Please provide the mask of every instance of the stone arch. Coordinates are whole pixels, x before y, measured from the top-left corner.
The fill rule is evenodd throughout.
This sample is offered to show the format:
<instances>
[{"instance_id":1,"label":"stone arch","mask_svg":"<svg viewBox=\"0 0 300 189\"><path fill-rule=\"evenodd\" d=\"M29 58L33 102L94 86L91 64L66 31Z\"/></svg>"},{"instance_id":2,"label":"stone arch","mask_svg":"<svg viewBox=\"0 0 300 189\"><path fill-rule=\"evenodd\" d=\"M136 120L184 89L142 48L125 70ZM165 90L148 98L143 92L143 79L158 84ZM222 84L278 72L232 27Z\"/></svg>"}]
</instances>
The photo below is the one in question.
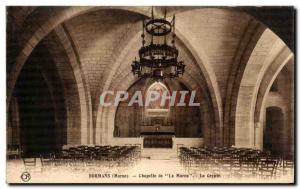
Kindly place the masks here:
<instances>
[{"instance_id":1,"label":"stone arch","mask_svg":"<svg viewBox=\"0 0 300 189\"><path fill-rule=\"evenodd\" d=\"M101 120L99 116L97 119L98 129L96 135L99 143L110 141L111 140L105 137L109 136L113 136L113 132L111 129L112 125L114 125L114 118L116 110L116 107L102 107L102 111ZM126 68L120 72L118 74L115 78L119 78L113 82L111 82L110 87L107 89L112 90L116 90L114 89L123 90L127 90L130 85L138 80L132 74L130 70L125 72ZM182 76L184 77L179 79L183 82L192 89L194 89L201 85L198 80L193 77L188 72ZM206 130L205 138L206 140L206 145L216 145L217 141L215 131L216 127L212 128L210 128ZM210 123L209 125L213 124L213 120L214 120L213 116L209 115L208 114L210 105L205 102L205 100L201 102L199 102L205 106L202 110L201 108L201 113L206 116L205 117L206 123Z\"/></svg>"},{"instance_id":2,"label":"stone arch","mask_svg":"<svg viewBox=\"0 0 300 189\"><path fill-rule=\"evenodd\" d=\"M92 120L92 112L91 97L88 82L87 82L82 70L80 61L78 53L76 48L73 44L72 38L68 35L68 31L62 26L55 27L55 32L54 32L58 39L60 44L62 45L67 56L74 73L75 78L78 90L79 96L81 115L81 132L80 130L81 136L81 144L88 144L92 143L91 139Z\"/></svg>"},{"instance_id":3,"label":"stone arch","mask_svg":"<svg viewBox=\"0 0 300 189\"><path fill-rule=\"evenodd\" d=\"M30 153L43 153L45 150L54 151L58 150L67 143L66 139L67 126L68 122L67 117L68 112L66 104L66 97L63 91L64 86L58 72L58 70L47 48L46 48L42 42L31 55L27 61L14 90L14 97L19 99L18 104L20 108L19 119L20 117L19 131L14 133L15 137L20 138L20 146L24 151L25 154ZM31 128L35 132L30 132Z\"/></svg>"},{"instance_id":4,"label":"stone arch","mask_svg":"<svg viewBox=\"0 0 300 189\"><path fill-rule=\"evenodd\" d=\"M113 59L110 64L106 67L104 72L103 73L103 78L99 83L98 87L99 89L97 93L97 97L99 97L101 93L102 92L109 89L109 85L113 82L115 74L118 73L118 69L119 69L121 64L125 62L122 61L127 57L129 52L133 49L138 48L140 44L139 38L141 33L140 33L139 29L140 29L139 25L135 25L131 34L127 35L125 40L119 45L119 48L114 50L114 52L119 51L121 47L125 47L121 51L114 62ZM95 105L96 109L94 110L96 115L94 118L95 120L94 141L97 143L97 132L98 134L100 133L96 130L100 127L99 122L99 120L102 119L102 107L100 107L99 98L96 98Z\"/></svg>"},{"instance_id":5,"label":"stone arch","mask_svg":"<svg viewBox=\"0 0 300 189\"><path fill-rule=\"evenodd\" d=\"M97 117L97 121L98 127L97 133L98 143L101 137L102 138L103 138L101 134L99 133L106 133L103 135L110 135L110 133L107 133L108 129L109 126L110 128L113 124L113 119L108 117L113 117L115 110L113 110L113 108L102 107L102 117ZM127 74L124 69L116 78L120 78L117 80L113 80L115 84L109 87L109 90L117 89L120 90L127 90L127 89L136 79L132 74L130 70ZM195 78L191 77L191 75L187 73L186 72L181 80L182 81L193 89L197 88L201 84ZM207 145L214 144L216 144L216 136L210 136L212 135L210 134L214 135L215 132L209 131L207 135ZM203 102L201 104L205 105L205 110L201 110L203 111L201 112L207 116L207 112L209 112L208 108L209 108L207 103ZM208 119L212 119L210 118L205 118ZM127 79L130 78L129 80Z\"/></svg>"},{"instance_id":6,"label":"stone arch","mask_svg":"<svg viewBox=\"0 0 300 189\"><path fill-rule=\"evenodd\" d=\"M235 57L234 57L230 72L235 74L230 74L228 78L226 95L224 107L224 145L230 146L234 144L235 140L235 119L234 121L236 102L237 96L242 75L242 70L244 70L249 59L258 41L266 28L256 21L252 19L249 22L248 27L246 28L242 38L240 39L239 46L237 49Z\"/></svg>"},{"instance_id":7,"label":"stone arch","mask_svg":"<svg viewBox=\"0 0 300 189\"><path fill-rule=\"evenodd\" d=\"M239 147L254 147L254 114L255 104L259 86L264 75L268 67L280 51L285 45L274 33L269 30L265 30L264 33L259 40L250 57L246 65L244 70L240 70L242 71L241 83L240 83L237 97L236 102L237 102L235 112L235 145ZM264 41L268 41L271 46L262 48ZM246 132L249 135L245 135Z\"/></svg>"},{"instance_id":8,"label":"stone arch","mask_svg":"<svg viewBox=\"0 0 300 189\"><path fill-rule=\"evenodd\" d=\"M23 25L27 26L24 30L22 37L19 38L22 39L20 51L13 66L12 66L11 70L8 70L7 85L7 105L9 103L15 83L22 68L22 67L33 50L39 42L55 28L60 24L67 20L77 16L85 13L102 9L107 9L107 7L55 7L48 11L46 6L35 9L35 10L24 23ZM148 8L145 9L137 7L114 7L114 9L122 9L135 12L141 14L150 15ZM47 14L50 10L51 14ZM41 19L35 19L39 17Z\"/></svg>"},{"instance_id":9,"label":"stone arch","mask_svg":"<svg viewBox=\"0 0 300 189\"><path fill-rule=\"evenodd\" d=\"M82 132L82 127L86 126L87 129L87 121L86 117L87 112L85 94L83 83L82 79L80 74L78 74L79 69L78 65L71 61L72 60L60 40L58 36L55 32L53 32L45 38L42 42L47 48L56 66L61 80L63 84L64 94L66 96L66 100L68 113L68 123L67 129L68 135L67 144L79 144L83 143L86 144L86 132ZM65 42L65 46L69 43Z\"/></svg>"},{"instance_id":10,"label":"stone arch","mask_svg":"<svg viewBox=\"0 0 300 189\"><path fill-rule=\"evenodd\" d=\"M292 104L293 104L292 100L288 100L292 98L293 89L292 91L293 80L290 72L286 66L292 66L293 62L293 57L290 53L286 47L281 53L268 70L263 79L260 86L257 98L254 116L255 126L255 133L254 138L255 144L255 148L262 149L263 145L262 141L265 117L265 111L267 107L273 106L277 106L281 108L283 112L284 116L284 123L283 134L287 136L284 137L293 137L293 115L294 112ZM278 82L278 91L270 91L270 89L276 79L281 79ZM291 152L290 145L288 145L286 151ZM292 144L292 140L287 140L287 141ZM287 145L287 143L284 144Z\"/></svg>"},{"instance_id":11,"label":"stone arch","mask_svg":"<svg viewBox=\"0 0 300 189\"><path fill-rule=\"evenodd\" d=\"M261 82L257 96L257 98L256 102L254 120L256 123L262 121L262 110L264 106L265 108L266 102L266 98L274 81L277 77L280 72L287 63L289 63L293 62L293 55L287 47L286 46L276 58L272 64L268 69L268 70L265 74Z\"/></svg>"},{"instance_id":12,"label":"stone arch","mask_svg":"<svg viewBox=\"0 0 300 189\"><path fill-rule=\"evenodd\" d=\"M179 42L184 47L182 48L188 49L189 53L191 53L191 55L196 62L201 61L197 63L192 65L195 70L192 72L197 74L195 75L201 74L204 71L201 69L206 69L207 66L214 77L214 75L213 71L208 62L205 67L201 67L202 63L202 56L206 58L206 56L203 50L201 51L202 55L200 60L199 56L196 54L199 52L194 51L190 52L190 50L194 48L190 45L191 46L186 46L187 41L185 42L186 39L181 39L184 37L180 34L177 33L180 31L176 31L178 38ZM221 105L216 105L217 101L221 103L220 100L221 100L220 93L214 91L219 89L217 88L219 87L208 84L211 87L208 87L210 94L206 97L215 99L215 93L219 94L219 101L217 100L212 100L212 104L214 105L214 113L219 116L214 116L215 121L214 122L217 126L215 127L221 127L221 123L220 120L219 115L222 115L217 107L221 107ZM98 139L101 132L97 131L102 126L98 125L104 122L99 120L103 120L103 116L107 116L102 113L102 107L99 107L97 118L96 129L96 135ZM104 87L102 90L107 90L109 85L113 82L111 81L117 77L114 75L120 73L118 72L110 72L110 76L107 78L109 79L104 79L105 82ZM120 56L116 62L119 62L119 64L115 64L113 70L117 69L120 63L124 62L124 59L128 56L127 51L123 51ZM132 45L136 45L133 47L128 46L129 49L135 48L139 47L139 43L138 38L139 34L137 34L135 40L132 40ZM215 83L216 86L218 82L210 82L210 78L209 74L205 71L208 74L202 74L208 76L208 80L206 77L206 82L211 83ZM219 137L221 137L221 129L218 130ZM126 61L128 65L129 67L130 65L130 61ZM198 58L198 60L194 57L195 56L199 57ZM222 142L220 138L219 143ZM214 138L218 138L218 137L214 137ZM197 72L199 69L198 74ZM110 79L109 78L112 78L112 80ZM218 124L215 123L217 122Z\"/></svg>"}]
</instances>

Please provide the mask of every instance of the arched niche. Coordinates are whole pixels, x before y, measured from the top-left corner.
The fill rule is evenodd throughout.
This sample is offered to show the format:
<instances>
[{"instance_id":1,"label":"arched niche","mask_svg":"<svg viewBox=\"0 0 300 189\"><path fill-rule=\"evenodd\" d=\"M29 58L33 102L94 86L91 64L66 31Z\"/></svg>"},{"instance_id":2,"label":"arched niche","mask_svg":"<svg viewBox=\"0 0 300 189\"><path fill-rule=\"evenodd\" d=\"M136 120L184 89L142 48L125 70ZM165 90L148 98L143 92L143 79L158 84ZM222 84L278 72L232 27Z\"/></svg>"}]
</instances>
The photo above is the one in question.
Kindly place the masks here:
<instances>
[{"instance_id":1,"label":"arched niche","mask_svg":"<svg viewBox=\"0 0 300 189\"><path fill-rule=\"evenodd\" d=\"M175 126L175 137L190 138L198 138L203 136L202 129L201 121L201 116L199 107L177 106L168 106L171 104L168 104L169 100L167 100L165 106L163 107L160 106L160 98L156 102L150 103L148 107L142 106L128 106L129 101L122 102L118 105L115 117L114 137L141 137L141 126L152 126L156 125L167 126ZM187 87L179 81L173 80L166 82L160 82L152 81L149 79L141 79L136 82L127 90L130 98L136 91L141 91L145 98L147 98L147 94L152 90L160 91L162 94L165 90L169 95L174 91L178 91L182 90L189 91ZM196 101L198 100L196 97Z\"/></svg>"}]
</instances>

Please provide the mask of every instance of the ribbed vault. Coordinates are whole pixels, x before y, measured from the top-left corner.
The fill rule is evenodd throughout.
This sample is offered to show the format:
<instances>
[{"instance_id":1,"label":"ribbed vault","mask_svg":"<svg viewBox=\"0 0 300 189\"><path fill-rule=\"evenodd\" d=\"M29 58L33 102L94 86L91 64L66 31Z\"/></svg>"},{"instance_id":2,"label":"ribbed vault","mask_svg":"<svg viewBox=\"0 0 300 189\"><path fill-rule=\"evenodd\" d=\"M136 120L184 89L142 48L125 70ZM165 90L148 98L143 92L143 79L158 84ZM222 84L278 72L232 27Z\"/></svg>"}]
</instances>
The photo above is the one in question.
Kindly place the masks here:
<instances>
[{"instance_id":1,"label":"ribbed vault","mask_svg":"<svg viewBox=\"0 0 300 189\"><path fill-rule=\"evenodd\" d=\"M130 66L141 45L141 22L143 18L151 16L151 7L32 7L30 8L10 8L8 18L10 20L8 28L16 38L8 34L8 42L14 50L8 50L7 75L7 104L9 105L20 71L27 60L36 48L47 48L55 63L63 84L68 110L73 111L72 118L76 127L73 132L80 132L73 135L81 138L69 143L94 144L110 143L113 139L114 121L117 107L103 107L99 105L99 97L104 90L128 90L138 79L132 75ZM281 39L260 21L242 9L199 7L168 7L168 17L175 13L176 19L176 25L177 43L180 54L186 65L186 73L177 81L182 83L191 90L199 90L198 98L201 103L200 111L203 117L205 128L204 138L207 145L235 145L245 147L255 147L255 123L260 121L260 117L270 86L284 65L293 58L293 53ZM163 7L154 7L154 14L159 15L163 13Z\"/></svg>"}]
</instances>

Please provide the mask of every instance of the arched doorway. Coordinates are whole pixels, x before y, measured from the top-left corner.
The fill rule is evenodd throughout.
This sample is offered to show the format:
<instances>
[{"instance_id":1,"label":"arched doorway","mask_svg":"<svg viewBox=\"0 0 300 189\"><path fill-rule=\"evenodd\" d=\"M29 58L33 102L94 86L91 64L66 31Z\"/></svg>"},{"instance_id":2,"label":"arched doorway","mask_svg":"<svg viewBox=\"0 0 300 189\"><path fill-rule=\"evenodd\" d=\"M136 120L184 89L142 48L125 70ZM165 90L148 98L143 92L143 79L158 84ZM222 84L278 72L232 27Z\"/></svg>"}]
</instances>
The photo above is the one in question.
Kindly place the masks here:
<instances>
[{"instance_id":1,"label":"arched doorway","mask_svg":"<svg viewBox=\"0 0 300 189\"><path fill-rule=\"evenodd\" d=\"M18 99L20 115L20 128L21 134L20 138L21 146L25 154L34 154L47 152L56 150L60 148L59 140L56 140L55 121L54 109L53 104L49 90L45 81L42 75L37 69L34 64L28 63L24 66L18 79L16 87Z\"/></svg>"},{"instance_id":2,"label":"arched doorway","mask_svg":"<svg viewBox=\"0 0 300 189\"><path fill-rule=\"evenodd\" d=\"M67 111L65 105L65 98L62 84L55 65L49 57L50 57L49 53L44 46L40 45L32 54L22 69L13 92L13 103L10 103L10 111L8 116L12 133L9 141L8 146L13 145L18 147L23 153L23 157L32 156L37 156L48 153L59 151L66 142Z\"/></svg>"},{"instance_id":3,"label":"arched doorway","mask_svg":"<svg viewBox=\"0 0 300 189\"><path fill-rule=\"evenodd\" d=\"M284 144L283 138L284 136L284 116L282 111L281 108L277 107L268 107L266 110L266 115L264 132L263 137L263 149L267 151L269 151L275 154L280 154L283 152Z\"/></svg>"}]
</instances>

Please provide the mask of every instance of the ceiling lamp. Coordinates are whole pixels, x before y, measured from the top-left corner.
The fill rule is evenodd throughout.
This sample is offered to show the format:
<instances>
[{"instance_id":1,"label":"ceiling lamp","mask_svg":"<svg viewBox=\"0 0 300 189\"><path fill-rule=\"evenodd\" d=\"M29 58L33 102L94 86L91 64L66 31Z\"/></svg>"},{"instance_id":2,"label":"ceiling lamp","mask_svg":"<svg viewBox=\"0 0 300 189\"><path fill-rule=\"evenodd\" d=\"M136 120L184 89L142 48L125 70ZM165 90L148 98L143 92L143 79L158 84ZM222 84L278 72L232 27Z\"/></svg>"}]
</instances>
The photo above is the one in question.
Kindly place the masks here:
<instances>
[{"instance_id":1,"label":"ceiling lamp","mask_svg":"<svg viewBox=\"0 0 300 189\"><path fill-rule=\"evenodd\" d=\"M166 18L166 9L164 14L164 18L154 18L153 11L152 7L152 14L151 19L143 20L143 32L141 36L142 38L142 46L139 51L139 60L135 59L132 65L132 70L133 74L139 77L152 78L157 79L174 78L179 76L183 74L185 66L182 61L177 61L178 55L178 51L175 44L175 15L169 22Z\"/></svg>"}]
</instances>

